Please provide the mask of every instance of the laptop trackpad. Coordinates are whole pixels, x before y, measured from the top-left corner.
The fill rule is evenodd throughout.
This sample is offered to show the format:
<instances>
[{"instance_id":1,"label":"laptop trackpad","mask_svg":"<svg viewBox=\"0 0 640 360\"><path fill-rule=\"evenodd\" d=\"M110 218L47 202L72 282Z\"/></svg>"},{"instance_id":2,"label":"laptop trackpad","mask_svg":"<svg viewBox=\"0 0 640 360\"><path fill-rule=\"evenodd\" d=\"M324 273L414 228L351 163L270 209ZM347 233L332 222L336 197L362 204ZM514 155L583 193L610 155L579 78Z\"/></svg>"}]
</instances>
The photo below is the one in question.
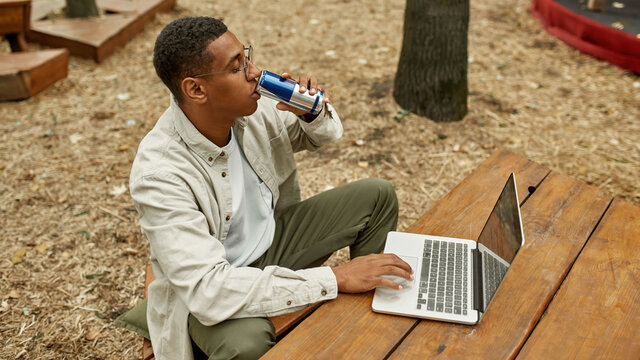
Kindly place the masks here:
<instances>
[{"instance_id":1,"label":"laptop trackpad","mask_svg":"<svg viewBox=\"0 0 640 360\"><path fill-rule=\"evenodd\" d=\"M410 256L398 255L401 259L409 264L412 269L414 273L414 280L412 281L406 279L402 277L396 276L382 276L382 277L393 281L397 283L403 287L403 289L399 291L394 289L387 289L394 292L404 292L403 290L412 288L416 280L417 276L417 268L418 258ZM382 290L384 288L377 288Z\"/></svg>"}]
</instances>

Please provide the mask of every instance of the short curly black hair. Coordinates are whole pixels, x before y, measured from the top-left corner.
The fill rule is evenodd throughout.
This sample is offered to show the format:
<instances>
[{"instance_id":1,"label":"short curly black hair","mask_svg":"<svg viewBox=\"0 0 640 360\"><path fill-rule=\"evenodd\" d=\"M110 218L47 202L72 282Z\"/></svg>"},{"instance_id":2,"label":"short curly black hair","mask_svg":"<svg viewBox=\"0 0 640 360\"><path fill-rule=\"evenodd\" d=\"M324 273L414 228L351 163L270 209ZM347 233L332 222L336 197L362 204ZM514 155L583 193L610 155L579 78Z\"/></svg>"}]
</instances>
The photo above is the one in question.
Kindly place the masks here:
<instances>
[{"instance_id":1,"label":"short curly black hair","mask_svg":"<svg viewBox=\"0 0 640 360\"><path fill-rule=\"evenodd\" d=\"M166 26L157 37L154 48L153 63L157 74L175 97L178 103L182 103L183 97L180 86L182 80L186 77L201 72L206 72L215 55L206 50L211 41L215 40L227 31L227 27L221 20L210 17L185 17L173 21Z\"/></svg>"}]
</instances>

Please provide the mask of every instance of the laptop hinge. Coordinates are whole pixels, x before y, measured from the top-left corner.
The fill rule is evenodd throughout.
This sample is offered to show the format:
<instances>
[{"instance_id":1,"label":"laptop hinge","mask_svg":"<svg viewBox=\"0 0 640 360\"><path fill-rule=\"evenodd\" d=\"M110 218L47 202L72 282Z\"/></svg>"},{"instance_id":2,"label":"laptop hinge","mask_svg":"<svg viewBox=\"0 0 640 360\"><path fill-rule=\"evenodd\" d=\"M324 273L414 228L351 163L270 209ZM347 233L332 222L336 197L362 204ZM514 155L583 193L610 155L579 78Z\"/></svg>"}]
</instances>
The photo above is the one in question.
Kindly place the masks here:
<instances>
[{"instance_id":1,"label":"laptop hinge","mask_svg":"<svg viewBox=\"0 0 640 360\"><path fill-rule=\"evenodd\" d=\"M473 263L473 308L478 311L483 312L484 311L483 304L483 295L482 272L482 256L481 252L477 249L472 249Z\"/></svg>"}]
</instances>

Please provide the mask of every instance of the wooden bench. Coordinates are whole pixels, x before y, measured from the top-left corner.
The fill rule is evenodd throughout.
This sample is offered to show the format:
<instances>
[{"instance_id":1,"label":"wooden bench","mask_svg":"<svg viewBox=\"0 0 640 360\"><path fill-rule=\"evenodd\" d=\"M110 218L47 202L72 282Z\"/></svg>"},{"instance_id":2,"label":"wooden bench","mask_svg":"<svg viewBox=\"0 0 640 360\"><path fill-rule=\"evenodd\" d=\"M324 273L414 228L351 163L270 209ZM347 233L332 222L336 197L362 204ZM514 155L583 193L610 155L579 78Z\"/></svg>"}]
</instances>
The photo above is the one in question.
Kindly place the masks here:
<instances>
[{"instance_id":1,"label":"wooden bench","mask_svg":"<svg viewBox=\"0 0 640 360\"><path fill-rule=\"evenodd\" d=\"M319 303L296 312L269 318L269 319L274 325L277 338L281 338L286 332L315 310L321 304ZM142 347L142 360L149 360L154 359L152 344L148 339L144 339ZM148 263L146 267L144 296L147 297L149 284L155 279L151 263Z\"/></svg>"},{"instance_id":2,"label":"wooden bench","mask_svg":"<svg viewBox=\"0 0 640 360\"><path fill-rule=\"evenodd\" d=\"M29 26L30 12L30 1L16 0L0 0L0 35L4 35L10 43L12 54L0 54L0 101L26 99L38 93L57 81L67 76L68 60L68 51L64 49L59 49L28 52L25 36Z\"/></svg>"},{"instance_id":3,"label":"wooden bench","mask_svg":"<svg viewBox=\"0 0 640 360\"><path fill-rule=\"evenodd\" d=\"M504 182L511 171L516 173L526 243L515 260L480 323L471 326L374 313L371 309L372 292L361 294L339 294L338 298L322 305L272 348L262 359L421 359L430 358L497 359L516 358L637 358L640 353L640 293L639 289L640 269L640 209L570 177L556 173L521 156L507 151L497 151L407 230L411 232L477 239Z\"/></svg>"}]
</instances>

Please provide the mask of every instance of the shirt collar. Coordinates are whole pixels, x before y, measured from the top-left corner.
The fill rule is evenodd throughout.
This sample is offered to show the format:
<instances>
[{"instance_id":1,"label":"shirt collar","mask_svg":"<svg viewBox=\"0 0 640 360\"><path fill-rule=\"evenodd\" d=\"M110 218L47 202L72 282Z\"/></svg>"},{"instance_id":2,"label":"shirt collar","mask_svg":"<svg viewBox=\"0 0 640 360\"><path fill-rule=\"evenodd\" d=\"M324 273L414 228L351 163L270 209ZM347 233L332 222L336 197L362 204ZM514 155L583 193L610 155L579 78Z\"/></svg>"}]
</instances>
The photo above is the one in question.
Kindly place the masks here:
<instances>
[{"instance_id":1,"label":"shirt collar","mask_svg":"<svg viewBox=\"0 0 640 360\"><path fill-rule=\"evenodd\" d=\"M224 155L223 150L200 133L197 129L184 113L172 94L170 97L170 110L175 128L179 135L186 144L191 149L206 162L210 165L214 163L218 156Z\"/></svg>"}]
</instances>

